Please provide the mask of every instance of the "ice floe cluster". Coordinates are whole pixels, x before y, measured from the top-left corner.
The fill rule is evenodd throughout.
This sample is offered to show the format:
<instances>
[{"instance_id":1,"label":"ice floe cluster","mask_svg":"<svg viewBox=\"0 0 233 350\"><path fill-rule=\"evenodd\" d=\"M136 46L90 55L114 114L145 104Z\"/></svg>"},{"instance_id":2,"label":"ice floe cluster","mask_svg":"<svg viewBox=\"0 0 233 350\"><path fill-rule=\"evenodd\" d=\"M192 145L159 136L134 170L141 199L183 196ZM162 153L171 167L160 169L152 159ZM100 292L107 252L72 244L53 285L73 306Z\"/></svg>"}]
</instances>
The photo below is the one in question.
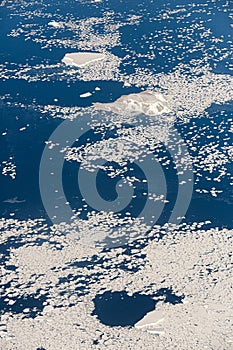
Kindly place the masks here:
<instances>
[{"instance_id":1,"label":"ice floe cluster","mask_svg":"<svg viewBox=\"0 0 233 350\"><path fill-rule=\"evenodd\" d=\"M6 311L1 322L1 346L5 349L11 349L13 345L16 349L42 347L50 349L62 349L65 345L69 348L75 344L86 349L95 347L93 340L97 341L100 346L108 346L113 349L118 349L127 343L127 349L136 348L143 349L146 343L149 349L157 349L171 348L174 344L181 349L211 348L230 349L232 345L231 319L232 309L231 297L232 259L232 231L225 229L205 229L209 222L190 225L155 227L146 246L142 248L144 238L134 243L126 249L122 247L107 251L87 247L63 232L72 231L73 227L63 224L49 228L42 219L24 222L11 219L1 221L1 242L4 246L13 238L19 247L6 248L1 281L1 292ZM95 317L91 315L94 307L93 298L98 292L126 290L129 296L136 292L153 296L161 288L172 288L176 295L183 295L183 302L174 305L167 303L160 296L156 307L156 311L137 324L137 329L105 326ZM15 313L21 299L21 313ZM82 230L88 234L88 225ZM35 311L36 317L29 317ZM160 334L159 339L153 335ZM150 331L145 333L139 330Z\"/></svg>"},{"instance_id":2,"label":"ice floe cluster","mask_svg":"<svg viewBox=\"0 0 233 350\"><path fill-rule=\"evenodd\" d=\"M103 132L103 137L94 143L63 148L64 161L79 162L83 170L91 172L102 170L111 178L122 176L121 186L126 184L134 188L136 183L144 186L148 182L133 176L123 177L128 165L137 162L143 163L146 156L151 155L167 170L171 162L166 153L176 150L174 160L178 176L192 168L194 176L195 193L201 196L208 195L232 202L230 191L233 185L232 166L233 155L232 140L233 124L231 115L233 95L232 60L232 38L211 22L218 12L221 16L221 21L230 27L229 1L224 2L208 1L204 3L177 5L174 9L168 4L154 13L144 5L130 10L102 10L96 14L91 12L102 7L101 1L79 1L83 5L90 6L90 16L77 19L68 6L66 11L53 11L47 1L33 2L20 0L16 1L3 1L0 5L10 12L11 28L7 34L9 40L21 40L23 49L33 43L44 55L30 57L21 62L19 57L14 62L11 55L0 64L0 78L6 84L13 82L28 84L25 89L31 88L30 83L67 83L67 89L78 81L84 84L95 82L95 88L79 91L72 106L56 103L16 102L10 92L1 97L1 102L7 106L20 108L23 112L36 111L45 119L81 119L85 113L90 115L90 129ZM226 228L209 228L210 221L188 224L156 226L151 229L139 218L133 218L127 213L123 218L115 212L102 210L88 213L86 218L79 217L84 211L76 213L70 222L50 226L42 219L0 219L1 264L0 292L3 312L0 323L0 348L5 350L66 349L173 349L186 350L209 349L232 350L232 249L233 231ZM138 292L156 299L156 309L149 313L132 327L107 327L94 314L94 297L107 291L125 291L131 296ZM1 162L2 175L15 179L17 170L13 158ZM168 303L164 296L155 296L161 288L172 289L183 301L176 304ZM169 203L165 195L148 191L147 196L152 203ZM23 201L15 197L3 201L9 204L19 203ZM82 108L79 97L87 102L93 98L94 103ZM179 138L175 148L172 142L177 127ZM180 154L183 140L186 144L188 154ZM178 178L180 187L193 180ZM120 90L116 98L110 97L116 85ZM105 138L105 133L117 129L114 137ZM105 162L116 162L122 169L115 169ZM49 141L47 145L50 150L60 145ZM101 89L107 94L99 99ZM110 239L114 249L108 249ZM18 131L24 131L27 127L23 126ZM155 26L145 31L151 24Z\"/></svg>"},{"instance_id":3,"label":"ice floe cluster","mask_svg":"<svg viewBox=\"0 0 233 350\"><path fill-rule=\"evenodd\" d=\"M114 162L118 164L122 167L127 167L128 162L132 163L135 161L139 161L139 159L149 153L153 154L156 148L158 152L160 142L166 143L169 138L169 123L163 123L166 125L141 126L124 129L117 129L117 138L111 138L102 140L86 146L74 147L66 147L63 151L65 154L65 159L69 161L75 161L80 162L82 167L89 170L100 169L104 169L111 168L112 170L109 174L110 177L114 175L114 167L102 164L98 164L98 159L100 162L103 158L107 162ZM116 169L116 174L119 174L120 169Z\"/></svg>"},{"instance_id":4,"label":"ice floe cluster","mask_svg":"<svg viewBox=\"0 0 233 350\"><path fill-rule=\"evenodd\" d=\"M16 178L16 166L14 162L13 157L10 157L9 160L5 161L2 161L0 165L1 169L2 175L6 176L10 176L13 180Z\"/></svg>"}]
</instances>

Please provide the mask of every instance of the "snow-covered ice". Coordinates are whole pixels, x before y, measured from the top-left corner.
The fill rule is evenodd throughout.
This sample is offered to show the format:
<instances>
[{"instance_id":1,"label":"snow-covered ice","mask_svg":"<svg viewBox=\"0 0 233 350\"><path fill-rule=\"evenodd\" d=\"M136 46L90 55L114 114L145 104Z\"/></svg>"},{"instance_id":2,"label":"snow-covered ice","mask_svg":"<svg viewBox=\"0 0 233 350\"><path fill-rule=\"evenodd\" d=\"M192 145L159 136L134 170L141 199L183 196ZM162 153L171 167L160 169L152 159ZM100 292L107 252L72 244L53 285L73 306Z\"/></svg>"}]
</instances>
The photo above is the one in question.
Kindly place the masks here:
<instances>
[{"instance_id":1,"label":"snow-covered ice","mask_svg":"<svg viewBox=\"0 0 233 350\"><path fill-rule=\"evenodd\" d=\"M82 67L87 65L96 61L102 60L105 58L105 54L101 53L89 52L78 52L76 53L68 53L63 57L62 62L66 64L67 65L78 67Z\"/></svg>"}]
</instances>

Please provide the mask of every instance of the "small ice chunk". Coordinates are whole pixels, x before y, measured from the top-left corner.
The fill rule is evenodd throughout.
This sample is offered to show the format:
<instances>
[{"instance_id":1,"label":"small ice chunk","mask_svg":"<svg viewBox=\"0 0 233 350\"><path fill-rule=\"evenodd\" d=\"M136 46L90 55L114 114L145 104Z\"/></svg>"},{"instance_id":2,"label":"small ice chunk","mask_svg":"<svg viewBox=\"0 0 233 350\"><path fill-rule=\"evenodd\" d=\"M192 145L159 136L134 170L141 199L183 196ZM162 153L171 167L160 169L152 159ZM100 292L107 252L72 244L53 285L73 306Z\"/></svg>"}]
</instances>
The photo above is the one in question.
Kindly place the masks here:
<instances>
[{"instance_id":1,"label":"small ice chunk","mask_svg":"<svg viewBox=\"0 0 233 350\"><path fill-rule=\"evenodd\" d=\"M69 65L77 67L82 67L96 61L103 60L106 56L105 54L97 52L98 53L92 52L80 52L76 53L68 53L63 57L62 62L66 64L67 65Z\"/></svg>"},{"instance_id":2,"label":"small ice chunk","mask_svg":"<svg viewBox=\"0 0 233 350\"><path fill-rule=\"evenodd\" d=\"M29 313L30 311L30 309L29 308L25 308L23 311L23 313Z\"/></svg>"},{"instance_id":3,"label":"small ice chunk","mask_svg":"<svg viewBox=\"0 0 233 350\"><path fill-rule=\"evenodd\" d=\"M92 96L92 93L88 92L82 94L81 93L80 98L86 98Z\"/></svg>"}]
</instances>

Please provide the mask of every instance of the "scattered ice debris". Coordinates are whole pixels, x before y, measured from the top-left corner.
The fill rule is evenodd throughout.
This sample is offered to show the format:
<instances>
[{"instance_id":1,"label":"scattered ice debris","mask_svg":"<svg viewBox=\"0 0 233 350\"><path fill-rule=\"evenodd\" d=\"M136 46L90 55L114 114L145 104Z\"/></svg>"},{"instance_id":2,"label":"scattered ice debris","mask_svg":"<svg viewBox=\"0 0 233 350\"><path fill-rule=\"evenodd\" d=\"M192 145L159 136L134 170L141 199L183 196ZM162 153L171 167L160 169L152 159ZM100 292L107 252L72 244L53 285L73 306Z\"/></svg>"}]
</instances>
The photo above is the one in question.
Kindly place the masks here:
<instances>
[{"instance_id":1,"label":"scattered ice debris","mask_svg":"<svg viewBox=\"0 0 233 350\"><path fill-rule=\"evenodd\" d=\"M169 134L171 125L171 121L169 119L164 122L150 126L144 125L132 128L122 129L117 130L117 138L104 139L93 144L80 147L66 147L63 151L65 154L65 160L81 162L81 167L86 170L93 171L97 169L105 170L111 178L124 173L127 169L127 163L130 162L138 161L144 158L146 153L152 154L153 151L159 153L160 149L161 143L166 143L169 139ZM109 162L117 162L123 169L115 169L110 166L98 163L102 158ZM167 160L165 154L160 154L161 158L154 156L157 159L163 161ZM131 182L138 179L131 178ZM188 159L186 159L186 163L188 163Z\"/></svg>"},{"instance_id":2,"label":"scattered ice debris","mask_svg":"<svg viewBox=\"0 0 233 350\"><path fill-rule=\"evenodd\" d=\"M1 162L0 166L2 169L2 175L6 176L10 176L13 179L17 178L16 177L16 166L14 162L13 161L13 157L10 157L8 161L2 161L2 164Z\"/></svg>"},{"instance_id":3,"label":"scattered ice debris","mask_svg":"<svg viewBox=\"0 0 233 350\"><path fill-rule=\"evenodd\" d=\"M224 191L222 190L218 190L214 187L212 188L211 188L210 192L213 197L217 197L219 193L222 193Z\"/></svg>"},{"instance_id":4,"label":"scattered ice debris","mask_svg":"<svg viewBox=\"0 0 233 350\"><path fill-rule=\"evenodd\" d=\"M130 87L132 85L130 83L126 82L124 82L124 87Z\"/></svg>"}]
</instances>

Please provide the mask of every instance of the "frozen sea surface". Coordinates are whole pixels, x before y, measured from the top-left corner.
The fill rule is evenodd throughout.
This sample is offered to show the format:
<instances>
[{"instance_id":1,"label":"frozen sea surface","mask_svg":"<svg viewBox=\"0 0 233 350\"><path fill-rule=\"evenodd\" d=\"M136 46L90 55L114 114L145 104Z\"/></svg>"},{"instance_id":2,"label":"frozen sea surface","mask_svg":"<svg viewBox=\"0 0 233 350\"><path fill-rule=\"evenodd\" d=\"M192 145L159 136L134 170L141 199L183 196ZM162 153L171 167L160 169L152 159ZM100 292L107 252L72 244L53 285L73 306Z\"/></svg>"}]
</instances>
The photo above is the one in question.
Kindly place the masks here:
<instances>
[{"instance_id":1,"label":"frozen sea surface","mask_svg":"<svg viewBox=\"0 0 233 350\"><path fill-rule=\"evenodd\" d=\"M160 0L126 2L85 0L60 2L44 0L37 2L20 0L16 2L6 0L1 3L0 96L0 138L1 146L0 169L1 192L0 197L0 254L1 266L0 291L1 297L0 348L5 350L114 349L170 349L175 347L181 350L211 349L232 350L232 264L233 146L232 9L229 0L165 2Z\"/></svg>"}]
</instances>

